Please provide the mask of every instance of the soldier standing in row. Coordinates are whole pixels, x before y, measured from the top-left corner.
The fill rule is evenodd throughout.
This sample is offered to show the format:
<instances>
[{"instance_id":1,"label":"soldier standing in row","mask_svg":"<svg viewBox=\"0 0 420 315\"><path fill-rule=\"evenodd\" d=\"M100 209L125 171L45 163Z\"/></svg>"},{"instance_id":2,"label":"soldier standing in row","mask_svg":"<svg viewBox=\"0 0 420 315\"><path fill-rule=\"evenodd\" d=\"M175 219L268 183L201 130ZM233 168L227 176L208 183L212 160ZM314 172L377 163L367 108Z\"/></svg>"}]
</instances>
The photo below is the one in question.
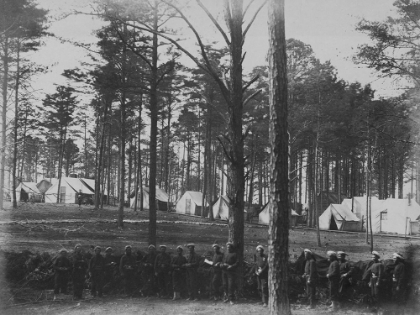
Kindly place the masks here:
<instances>
[{"instance_id":1,"label":"soldier standing in row","mask_svg":"<svg viewBox=\"0 0 420 315\"><path fill-rule=\"evenodd\" d=\"M131 245L127 245L125 248L125 255L122 256L120 262L120 273L124 280L125 286L125 292L127 296L132 296L134 292L135 286L136 259L134 255L132 253L132 249Z\"/></svg>"},{"instance_id":2,"label":"soldier standing in row","mask_svg":"<svg viewBox=\"0 0 420 315\"><path fill-rule=\"evenodd\" d=\"M256 274L257 274L258 283L258 287L260 290L262 299L262 303L264 307L266 307L268 302L268 259L267 255L264 254L264 249L262 245L258 245L256 248L257 252L256 260L257 266Z\"/></svg>"},{"instance_id":3,"label":"soldier standing in row","mask_svg":"<svg viewBox=\"0 0 420 315\"><path fill-rule=\"evenodd\" d=\"M88 266L82 254L82 249L81 244L77 244L75 247L74 251L73 260L73 272L72 276L73 284L73 295L75 299L81 299L82 297L85 279L86 273Z\"/></svg>"},{"instance_id":4,"label":"soldier standing in row","mask_svg":"<svg viewBox=\"0 0 420 315\"><path fill-rule=\"evenodd\" d=\"M354 269L346 259L347 254L346 253L342 251L338 251L337 253L337 257L339 262L340 274L340 283L339 292L341 296L341 297L345 296L352 284L352 277L354 270Z\"/></svg>"},{"instance_id":5,"label":"soldier standing in row","mask_svg":"<svg viewBox=\"0 0 420 315\"><path fill-rule=\"evenodd\" d=\"M305 259L305 272L303 276L305 280L306 284L306 293L309 300L310 306L310 308L315 308L315 302L316 288L318 277L318 275L316 263L311 251L309 249L305 249L304 251Z\"/></svg>"},{"instance_id":6,"label":"soldier standing in row","mask_svg":"<svg viewBox=\"0 0 420 315\"><path fill-rule=\"evenodd\" d=\"M379 261L380 257L379 253L377 251L373 251L372 254L372 259L373 263L370 267L368 271L370 274L370 282L372 301L373 299L374 304L376 304L378 308L381 306L383 292L382 288L383 284L382 284L384 276L384 265Z\"/></svg>"},{"instance_id":7,"label":"soldier standing in row","mask_svg":"<svg viewBox=\"0 0 420 315\"><path fill-rule=\"evenodd\" d=\"M328 259L330 263L327 275L326 275L329 281L329 291L331 302L331 306L333 310L336 310L338 307L339 288L340 282L340 268L336 252L332 251L328 251L327 253Z\"/></svg>"},{"instance_id":8,"label":"soldier standing in row","mask_svg":"<svg viewBox=\"0 0 420 315\"><path fill-rule=\"evenodd\" d=\"M170 271L171 259L170 255L166 253L167 245L160 245L160 253L156 257L154 266L155 274L157 278L159 290L159 296L162 298L168 298L168 287L170 280Z\"/></svg>"},{"instance_id":9,"label":"soldier standing in row","mask_svg":"<svg viewBox=\"0 0 420 315\"><path fill-rule=\"evenodd\" d=\"M189 297L188 296L187 300L191 300L198 301L197 278L197 271L199 263L200 257L196 254L195 249L195 244L191 243L187 244L187 246L189 250L189 254L187 257L187 262L185 265L187 272L187 285Z\"/></svg>"},{"instance_id":10,"label":"soldier standing in row","mask_svg":"<svg viewBox=\"0 0 420 315\"><path fill-rule=\"evenodd\" d=\"M58 295L60 293L60 289L62 294L67 294L68 279L68 275L71 268L71 264L70 261L67 256L67 250L65 249L61 249L59 253L59 257L55 260L54 265L55 274L54 279L55 284L54 286L54 299L56 298L55 295Z\"/></svg>"},{"instance_id":11,"label":"soldier standing in row","mask_svg":"<svg viewBox=\"0 0 420 315\"><path fill-rule=\"evenodd\" d=\"M236 270L238 263L237 255L234 250L233 243L229 242L226 244L228 252L224 257L222 265L223 274L222 272L223 280L223 284L226 297L224 303L230 302L231 305L233 305L235 285L235 278Z\"/></svg>"},{"instance_id":12,"label":"soldier standing in row","mask_svg":"<svg viewBox=\"0 0 420 315\"><path fill-rule=\"evenodd\" d=\"M394 265L393 277L392 294L393 300L399 305L403 304L405 295L405 267L404 260L402 255L398 253L394 253L393 255Z\"/></svg>"},{"instance_id":13,"label":"soldier standing in row","mask_svg":"<svg viewBox=\"0 0 420 315\"><path fill-rule=\"evenodd\" d=\"M142 274L141 274L143 282L142 295L145 296L150 296L155 294L156 292L156 280L155 275L154 266L156 259L157 254L156 253L156 248L155 246L151 244L148 248L148 252L143 259L143 267Z\"/></svg>"},{"instance_id":14,"label":"soldier standing in row","mask_svg":"<svg viewBox=\"0 0 420 315\"><path fill-rule=\"evenodd\" d=\"M109 291L113 291L115 288L115 281L114 276L117 264L116 259L116 257L111 253L113 253L113 249L111 247L107 247L105 251L104 264L104 284L108 286L109 286Z\"/></svg>"},{"instance_id":15,"label":"soldier standing in row","mask_svg":"<svg viewBox=\"0 0 420 315\"><path fill-rule=\"evenodd\" d=\"M173 300L177 300L181 298L180 293L185 284L184 279L185 281L185 270L184 265L187 264L187 260L183 255L183 250L182 246L178 246L177 249L177 256L173 257L172 260L172 267L173 271L172 274L172 278L174 294Z\"/></svg>"},{"instance_id":16,"label":"soldier standing in row","mask_svg":"<svg viewBox=\"0 0 420 315\"><path fill-rule=\"evenodd\" d=\"M213 244L213 249L214 253L212 261L213 263L212 268L213 276L212 274L211 289L211 298L215 301L216 301L221 298L222 293L220 289L221 289L222 281L222 274L221 263L223 262L223 258L224 256L222 252L221 254L220 247L218 244Z\"/></svg>"},{"instance_id":17,"label":"soldier standing in row","mask_svg":"<svg viewBox=\"0 0 420 315\"><path fill-rule=\"evenodd\" d=\"M89 272L91 277L92 283L91 290L91 294L95 297L97 292L99 297L102 297L102 291L104 283L105 269L105 260L103 256L101 254L101 247L97 246L96 246L94 250L95 254L91 259L89 263Z\"/></svg>"}]
</instances>

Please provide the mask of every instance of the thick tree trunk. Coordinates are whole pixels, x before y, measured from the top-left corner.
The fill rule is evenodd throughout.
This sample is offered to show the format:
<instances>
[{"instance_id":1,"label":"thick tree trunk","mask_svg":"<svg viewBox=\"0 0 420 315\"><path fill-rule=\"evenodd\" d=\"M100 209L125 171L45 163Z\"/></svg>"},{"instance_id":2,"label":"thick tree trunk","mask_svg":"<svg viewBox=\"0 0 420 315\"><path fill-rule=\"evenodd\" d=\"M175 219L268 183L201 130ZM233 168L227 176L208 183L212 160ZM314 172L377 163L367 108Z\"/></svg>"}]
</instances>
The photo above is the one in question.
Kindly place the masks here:
<instances>
[{"instance_id":1,"label":"thick tree trunk","mask_svg":"<svg viewBox=\"0 0 420 315\"><path fill-rule=\"evenodd\" d=\"M141 131L142 119L141 115L142 111L142 105L143 97L141 94L140 97L139 111L138 124L138 140L137 147L138 145L137 168L137 172L135 188L135 193L134 210L136 213L138 205L139 191L142 191L142 177L141 148Z\"/></svg>"},{"instance_id":2,"label":"thick tree trunk","mask_svg":"<svg viewBox=\"0 0 420 315\"><path fill-rule=\"evenodd\" d=\"M269 51L268 55L269 65L269 78L270 94L269 98L270 108L270 144L271 148L270 159L271 169L270 180L270 213L271 219L269 225L269 313L273 315L282 314L287 315L291 314L289 299L288 263L289 259L289 220L290 212L289 203L288 138L287 121L288 117L287 92L287 72L286 47L284 17L284 0L271 0L268 7L269 17Z\"/></svg>"},{"instance_id":3,"label":"thick tree trunk","mask_svg":"<svg viewBox=\"0 0 420 315\"><path fill-rule=\"evenodd\" d=\"M3 100L2 109L2 141L0 150L1 150L0 188L0 210L3 210L4 205L4 201L5 175L6 162L7 128L7 104L8 97L7 93L8 91L9 69L9 64L8 37L6 36L4 40L3 47L3 69L2 92L2 102Z\"/></svg>"},{"instance_id":4,"label":"thick tree trunk","mask_svg":"<svg viewBox=\"0 0 420 315\"><path fill-rule=\"evenodd\" d=\"M17 178L17 164L18 142L18 131L19 99L19 92L20 70L20 43L18 39L17 44L17 51L16 68L17 68L15 84L15 108L14 131L14 140L13 163L13 168L12 173L13 179L12 186L13 204L13 208L16 209L17 207L16 193L17 183L16 176Z\"/></svg>"},{"instance_id":5,"label":"thick tree trunk","mask_svg":"<svg viewBox=\"0 0 420 315\"><path fill-rule=\"evenodd\" d=\"M156 172L157 164L156 166L157 158L157 132L158 110L157 90L158 70L157 64L158 58L158 36L156 32L158 31L158 1L155 0L153 10L153 29L156 33L153 33L152 54L152 60L150 88L150 157L149 196L149 233L148 240L149 244L156 245L156 201Z\"/></svg>"},{"instance_id":6,"label":"thick tree trunk","mask_svg":"<svg viewBox=\"0 0 420 315\"><path fill-rule=\"evenodd\" d=\"M245 183L244 168L245 164L244 157L244 139L242 133L243 124L242 121L243 110L242 57L243 35L242 31L243 19L243 0L232 0L230 11L231 16L230 23L231 42L230 51L231 56L230 65L230 82L231 82L229 111L230 111L229 123L230 127L229 129L231 145L231 176L232 180L231 184L229 197L230 201L228 226L229 226L229 240L234 243L239 263L238 274L242 274L243 267L244 235L244 193ZM242 278L239 276L239 290L242 290Z\"/></svg>"}]
</instances>

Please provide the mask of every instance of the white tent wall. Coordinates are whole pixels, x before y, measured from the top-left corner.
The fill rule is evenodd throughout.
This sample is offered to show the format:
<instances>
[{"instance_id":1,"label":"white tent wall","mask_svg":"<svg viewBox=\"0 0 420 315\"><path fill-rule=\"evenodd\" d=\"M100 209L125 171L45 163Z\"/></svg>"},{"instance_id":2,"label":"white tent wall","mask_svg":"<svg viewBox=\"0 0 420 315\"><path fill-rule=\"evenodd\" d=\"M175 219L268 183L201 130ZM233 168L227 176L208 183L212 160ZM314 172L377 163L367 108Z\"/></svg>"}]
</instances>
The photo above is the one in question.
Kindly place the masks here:
<instances>
[{"instance_id":1,"label":"white tent wall","mask_svg":"<svg viewBox=\"0 0 420 315\"><path fill-rule=\"evenodd\" d=\"M17 201L21 201L21 191L24 190L28 195L28 200L32 198L39 197L41 194L36 185L36 183L32 182L21 182L16 188L16 197ZM11 199L13 202L13 194L11 194Z\"/></svg>"},{"instance_id":2,"label":"white tent wall","mask_svg":"<svg viewBox=\"0 0 420 315\"><path fill-rule=\"evenodd\" d=\"M360 219L356 217L346 205L338 204L331 204L322 214L319 218L319 228L322 230L328 230L335 229L339 230L356 231L361 231L362 228Z\"/></svg>"},{"instance_id":3,"label":"white tent wall","mask_svg":"<svg viewBox=\"0 0 420 315\"><path fill-rule=\"evenodd\" d=\"M372 225L374 233L394 233L403 235L407 234L408 235L412 234L411 227L411 222L416 221L420 214L420 205L415 200L401 199L392 199L390 198L383 201L381 207L372 212Z\"/></svg>"},{"instance_id":4,"label":"white tent wall","mask_svg":"<svg viewBox=\"0 0 420 315\"><path fill-rule=\"evenodd\" d=\"M186 191L184 194L178 201L175 208L176 213L199 216L200 214L201 216L202 197L202 193L200 192L190 191ZM205 201L206 206L208 205L207 201L206 203Z\"/></svg>"},{"instance_id":5,"label":"white tent wall","mask_svg":"<svg viewBox=\"0 0 420 315\"><path fill-rule=\"evenodd\" d=\"M213 214L214 219L228 220L229 216L229 200L227 196L222 196L220 197L219 197L215 204L214 204L212 208Z\"/></svg>"},{"instance_id":6,"label":"white tent wall","mask_svg":"<svg viewBox=\"0 0 420 315\"><path fill-rule=\"evenodd\" d=\"M80 190L82 194L89 195L95 194L78 178L63 177L61 180L60 195L60 203L71 204L77 202L76 197ZM45 203L57 203L58 180L48 190L45 194Z\"/></svg>"},{"instance_id":7,"label":"white tent wall","mask_svg":"<svg viewBox=\"0 0 420 315\"><path fill-rule=\"evenodd\" d=\"M364 197L355 197L348 199L344 199L342 203L342 205L344 205L348 207L359 219L365 218L366 216L366 196L362 196ZM374 210L375 209L379 207L380 207L383 201L374 196L372 196L370 202L371 202L372 214Z\"/></svg>"},{"instance_id":8,"label":"white tent wall","mask_svg":"<svg viewBox=\"0 0 420 315\"><path fill-rule=\"evenodd\" d=\"M166 209L157 209L160 210L166 210L167 208L167 204L169 197L165 191L157 187L156 188L156 201L161 204L161 207L163 206L164 208ZM148 187L143 187L143 208L145 209L149 209L149 191ZM134 209L135 200L135 196L131 198L130 203L130 207ZM140 207L141 197L139 192L137 202L137 207L139 208ZM165 203L165 204L164 207L161 203Z\"/></svg>"},{"instance_id":9,"label":"white tent wall","mask_svg":"<svg viewBox=\"0 0 420 315\"><path fill-rule=\"evenodd\" d=\"M267 204L264 208L259 214L259 219L258 223L264 225L269 225L270 220L269 209L269 204ZM291 226L295 226L297 222L297 220L299 216L295 210L291 209L291 214L290 218L291 218L290 224Z\"/></svg>"}]
</instances>

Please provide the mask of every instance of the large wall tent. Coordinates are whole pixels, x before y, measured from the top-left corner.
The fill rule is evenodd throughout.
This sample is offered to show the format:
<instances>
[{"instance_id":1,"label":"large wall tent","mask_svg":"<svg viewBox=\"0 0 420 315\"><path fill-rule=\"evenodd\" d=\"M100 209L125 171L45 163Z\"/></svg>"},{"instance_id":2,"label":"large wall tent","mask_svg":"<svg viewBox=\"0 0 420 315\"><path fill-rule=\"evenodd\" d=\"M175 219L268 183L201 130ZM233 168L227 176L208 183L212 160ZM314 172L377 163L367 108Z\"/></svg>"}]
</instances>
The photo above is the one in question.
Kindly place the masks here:
<instances>
[{"instance_id":1,"label":"large wall tent","mask_svg":"<svg viewBox=\"0 0 420 315\"><path fill-rule=\"evenodd\" d=\"M414 199L390 199L383 200L381 206L375 209L372 209L372 228L374 233L395 233L403 235L408 235L418 233L418 221L420 214L420 206Z\"/></svg>"},{"instance_id":2,"label":"large wall tent","mask_svg":"<svg viewBox=\"0 0 420 315\"><path fill-rule=\"evenodd\" d=\"M78 178L64 177L61 178L60 197L60 203L72 204L78 202L77 197L79 191L85 196L94 196L94 180ZM48 190L45 194L45 203L57 203L57 197L58 187L59 181L57 180Z\"/></svg>"},{"instance_id":3,"label":"large wall tent","mask_svg":"<svg viewBox=\"0 0 420 315\"><path fill-rule=\"evenodd\" d=\"M319 228L322 230L334 230L357 231L362 231L362 222L346 205L338 204L331 204L322 214L319 218Z\"/></svg>"},{"instance_id":4,"label":"large wall tent","mask_svg":"<svg viewBox=\"0 0 420 315\"><path fill-rule=\"evenodd\" d=\"M366 210L367 200L366 196L362 197L355 197L343 200L342 205L345 205L349 209L360 219L365 218L366 216ZM383 201L374 196L370 197L371 208L374 209L378 208L382 203Z\"/></svg>"},{"instance_id":5,"label":"large wall tent","mask_svg":"<svg viewBox=\"0 0 420 315\"><path fill-rule=\"evenodd\" d=\"M163 211L167 211L168 207L168 201L169 197L167 193L163 190L157 187L156 188L156 209L159 210ZM149 187L143 187L143 208L146 209L150 209L149 204ZM130 207L134 209L135 199L135 192L132 192L130 196ZM141 196L139 190L137 202L137 207L140 208Z\"/></svg>"},{"instance_id":6,"label":"large wall tent","mask_svg":"<svg viewBox=\"0 0 420 315\"><path fill-rule=\"evenodd\" d=\"M202 200L203 196L201 192L191 191L186 191L183 196L179 199L176 205L176 213L184 214L189 215L201 216ZM207 207L208 206L207 202L205 202L205 206Z\"/></svg>"}]
</instances>

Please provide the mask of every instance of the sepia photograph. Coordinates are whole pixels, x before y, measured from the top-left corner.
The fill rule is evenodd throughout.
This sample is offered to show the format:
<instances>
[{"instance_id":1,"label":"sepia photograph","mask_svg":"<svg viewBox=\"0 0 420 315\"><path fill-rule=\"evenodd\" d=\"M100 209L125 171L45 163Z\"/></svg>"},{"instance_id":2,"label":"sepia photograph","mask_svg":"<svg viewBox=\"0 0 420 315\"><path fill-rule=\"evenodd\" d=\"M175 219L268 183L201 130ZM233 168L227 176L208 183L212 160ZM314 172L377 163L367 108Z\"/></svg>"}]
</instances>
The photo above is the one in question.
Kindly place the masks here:
<instances>
[{"instance_id":1,"label":"sepia photograph","mask_svg":"<svg viewBox=\"0 0 420 315\"><path fill-rule=\"evenodd\" d=\"M420 0L0 0L0 315L112 315L167 314L290 315L343 314L420 315L420 93Z\"/></svg>"}]
</instances>

